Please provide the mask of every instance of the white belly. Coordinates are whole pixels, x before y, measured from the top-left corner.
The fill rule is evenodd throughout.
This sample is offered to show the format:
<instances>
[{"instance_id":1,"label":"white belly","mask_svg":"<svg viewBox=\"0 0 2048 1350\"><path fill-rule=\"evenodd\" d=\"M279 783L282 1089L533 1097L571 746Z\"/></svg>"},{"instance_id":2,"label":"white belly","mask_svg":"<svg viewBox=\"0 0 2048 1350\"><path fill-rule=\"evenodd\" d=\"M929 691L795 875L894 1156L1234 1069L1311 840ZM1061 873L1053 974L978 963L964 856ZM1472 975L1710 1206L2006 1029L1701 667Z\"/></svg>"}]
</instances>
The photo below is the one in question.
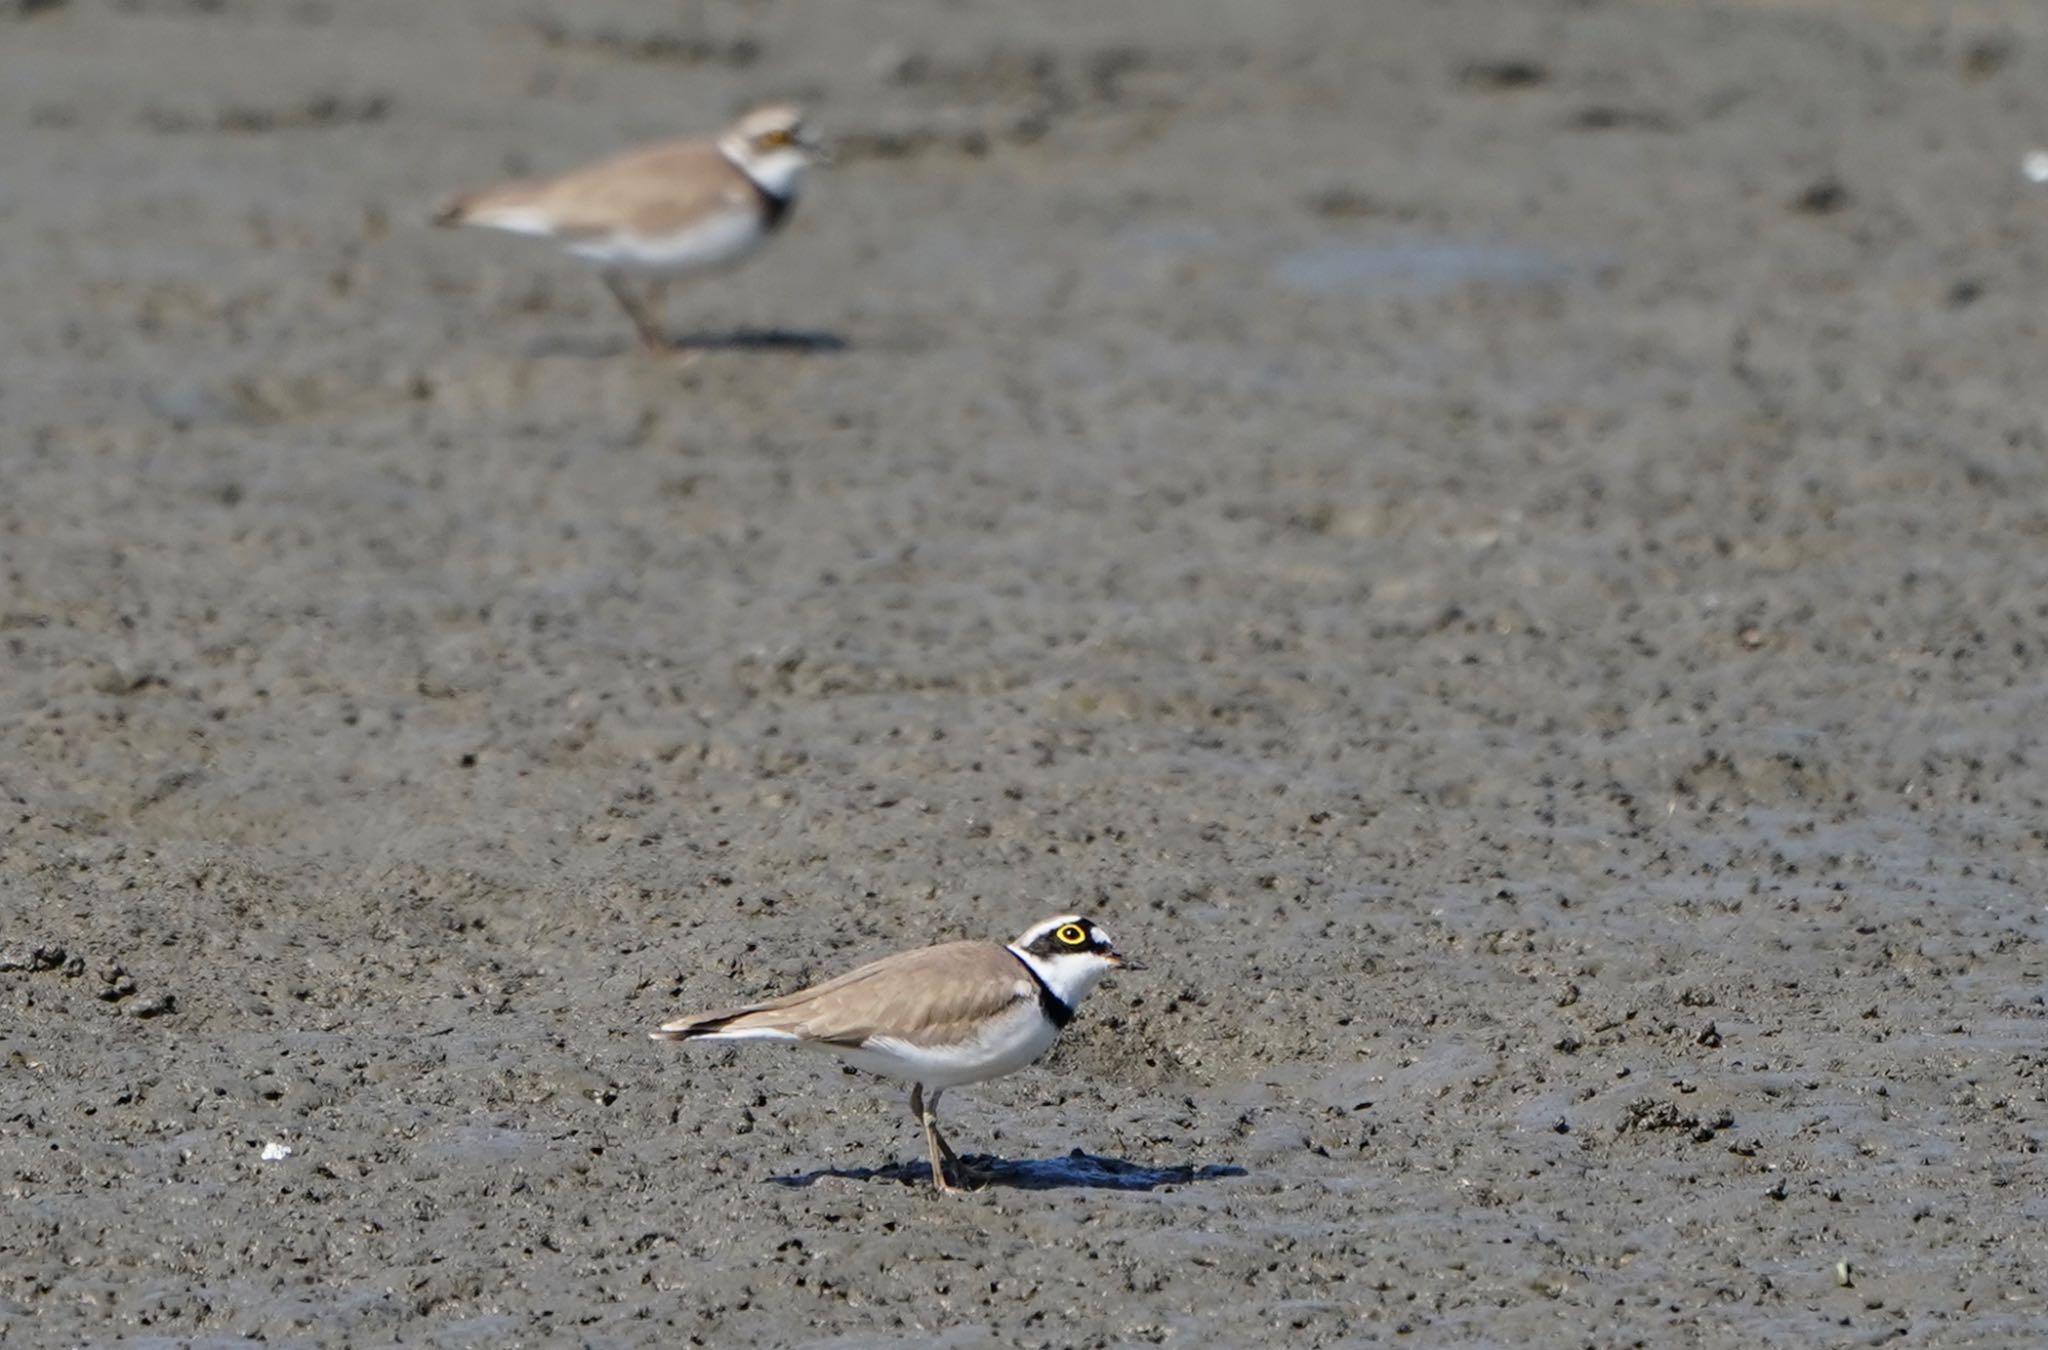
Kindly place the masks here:
<instances>
[{"instance_id":1,"label":"white belly","mask_svg":"<svg viewBox=\"0 0 2048 1350\"><path fill-rule=\"evenodd\" d=\"M620 232L568 244L568 252L605 267L673 275L710 269L735 263L754 251L768 237L760 215L750 210L737 209L710 216L690 228L665 235L647 236Z\"/></svg>"},{"instance_id":2,"label":"white belly","mask_svg":"<svg viewBox=\"0 0 2048 1350\"><path fill-rule=\"evenodd\" d=\"M828 1047L847 1062L875 1073L922 1084L929 1089L941 1089L990 1079L1017 1071L1041 1057L1056 1041L1059 1032L1039 1009L1035 1000L1021 999L1000 1017L991 1020L974 1040L950 1046L917 1046L886 1038L875 1038L859 1048Z\"/></svg>"}]
</instances>

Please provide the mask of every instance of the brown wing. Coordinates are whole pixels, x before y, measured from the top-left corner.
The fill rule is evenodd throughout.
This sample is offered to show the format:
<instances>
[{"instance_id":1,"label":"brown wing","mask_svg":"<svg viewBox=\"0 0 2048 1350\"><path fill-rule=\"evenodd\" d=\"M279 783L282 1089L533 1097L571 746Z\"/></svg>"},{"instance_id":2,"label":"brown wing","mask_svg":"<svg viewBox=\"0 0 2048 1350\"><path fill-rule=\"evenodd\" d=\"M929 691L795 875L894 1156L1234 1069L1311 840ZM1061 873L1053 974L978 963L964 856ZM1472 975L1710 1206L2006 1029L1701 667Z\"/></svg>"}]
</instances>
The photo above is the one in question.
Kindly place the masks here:
<instances>
[{"instance_id":1,"label":"brown wing","mask_svg":"<svg viewBox=\"0 0 2048 1350\"><path fill-rule=\"evenodd\" d=\"M1029 973L1005 947L985 941L964 941L892 955L805 990L749 1006L696 1015L665 1024L659 1033L675 1040L727 1031L779 1031L810 1041L854 1047L879 1034L917 1044L952 1044L969 1036L975 1023L1037 993Z\"/></svg>"},{"instance_id":2,"label":"brown wing","mask_svg":"<svg viewBox=\"0 0 2048 1350\"><path fill-rule=\"evenodd\" d=\"M607 234L620 229L645 236L668 234L720 209L750 209L754 204L751 190L743 175L708 140L674 141L627 152L554 179L511 182L469 194L446 206L435 218L438 224L489 223L493 214L510 211L539 211L553 220L555 237L572 238Z\"/></svg>"}]
</instances>

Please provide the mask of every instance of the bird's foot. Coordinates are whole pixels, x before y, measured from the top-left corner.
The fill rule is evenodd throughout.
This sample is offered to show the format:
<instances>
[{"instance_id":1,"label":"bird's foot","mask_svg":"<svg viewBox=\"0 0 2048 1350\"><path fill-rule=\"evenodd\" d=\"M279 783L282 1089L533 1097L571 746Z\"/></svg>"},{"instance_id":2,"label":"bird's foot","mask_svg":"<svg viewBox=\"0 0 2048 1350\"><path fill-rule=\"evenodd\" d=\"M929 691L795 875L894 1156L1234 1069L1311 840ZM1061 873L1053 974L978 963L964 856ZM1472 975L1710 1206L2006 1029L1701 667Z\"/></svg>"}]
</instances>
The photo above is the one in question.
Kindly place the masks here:
<instances>
[{"instance_id":1,"label":"bird's foot","mask_svg":"<svg viewBox=\"0 0 2048 1350\"><path fill-rule=\"evenodd\" d=\"M961 1194L986 1189L993 1175L990 1170L970 1165L948 1150L947 1165L934 1173L935 1184L940 1191L950 1194ZM949 1170L952 1174L952 1180L945 1175Z\"/></svg>"}]
</instances>

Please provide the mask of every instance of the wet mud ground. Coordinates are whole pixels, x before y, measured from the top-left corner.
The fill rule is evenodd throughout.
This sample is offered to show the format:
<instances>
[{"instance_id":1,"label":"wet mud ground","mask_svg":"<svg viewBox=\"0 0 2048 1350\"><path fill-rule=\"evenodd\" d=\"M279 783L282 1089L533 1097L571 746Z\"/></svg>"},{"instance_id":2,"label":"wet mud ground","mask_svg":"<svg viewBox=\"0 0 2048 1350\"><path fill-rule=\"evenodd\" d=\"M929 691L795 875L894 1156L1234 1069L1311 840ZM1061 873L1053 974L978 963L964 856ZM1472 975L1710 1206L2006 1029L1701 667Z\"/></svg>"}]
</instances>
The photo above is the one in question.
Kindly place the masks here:
<instances>
[{"instance_id":1,"label":"wet mud ground","mask_svg":"<svg viewBox=\"0 0 2048 1350\"><path fill-rule=\"evenodd\" d=\"M857 6L71 0L0 7L0 1345L1350 1344L2015 1345L2048 1336L2043 916L2048 546L2048 200L2018 169L2048 130L2048 16L2026 3L1061 3L1020 11L891 0ZM1106 984L1043 1066L947 1097L953 1141L1005 1161L986 1192L932 1196L899 1089L796 1054L651 1044L649 1025L932 940L1002 935L1069 907L1094 913L1153 968ZM444 192L716 123L765 96L804 97L842 152L761 260L671 298L673 325L713 349L684 371L643 359L595 278L539 246L422 226Z\"/></svg>"}]
</instances>

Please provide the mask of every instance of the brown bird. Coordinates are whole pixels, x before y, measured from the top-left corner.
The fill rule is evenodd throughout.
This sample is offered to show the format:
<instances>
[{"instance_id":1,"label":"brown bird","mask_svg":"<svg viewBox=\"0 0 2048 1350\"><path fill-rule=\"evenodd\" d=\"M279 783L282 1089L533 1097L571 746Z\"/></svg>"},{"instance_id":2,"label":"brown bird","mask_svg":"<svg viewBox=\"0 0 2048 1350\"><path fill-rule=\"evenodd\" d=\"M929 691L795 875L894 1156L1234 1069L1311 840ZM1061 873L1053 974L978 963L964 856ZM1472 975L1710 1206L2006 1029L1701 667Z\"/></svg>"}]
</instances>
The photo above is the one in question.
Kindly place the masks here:
<instances>
[{"instance_id":1,"label":"brown bird","mask_svg":"<svg viewBox=\"0 0 2048 1350\"><path fill-rule=\"evenodd\" d=\"M669 1021L650 1035L659 1040L777 1040L828 1051L856 1067L911 1082L910 1112L923 1125L934 1184L943 1192L959 1189L946 1176L946 1162L965 1180L966 1168L938 1131L935 1112L945 1089L1002 1076L1027 1066L1049 1050L1084 998L1112 969L1142 969L1118 952L1106 931L1086 917L1063 915L1035 924L1010 945L981 941L954 942L889 956L807 989L751 1005L696 1014Z\"/></svg>"},{"instance_id":2,"label":"brown bird","mask_svg":"<svg viewBox=\"0 0 2048 1350\"><path fill-rule=\"evenodd\" d=\"M754 252L786 223L807 168L818 159L818 145L806 136L800 108L774 103L749 112L715 138L672 141L633 150L553 179L512 181L458 196L433 217L436 225L480 227L555 240L571 254L595 264L610 291L634 322L644 347L661 353L676 351L654 315L670 279L732 265ZM634 279L645 280L647 294L635 294Z\"/></svg>"}]
</instances>

